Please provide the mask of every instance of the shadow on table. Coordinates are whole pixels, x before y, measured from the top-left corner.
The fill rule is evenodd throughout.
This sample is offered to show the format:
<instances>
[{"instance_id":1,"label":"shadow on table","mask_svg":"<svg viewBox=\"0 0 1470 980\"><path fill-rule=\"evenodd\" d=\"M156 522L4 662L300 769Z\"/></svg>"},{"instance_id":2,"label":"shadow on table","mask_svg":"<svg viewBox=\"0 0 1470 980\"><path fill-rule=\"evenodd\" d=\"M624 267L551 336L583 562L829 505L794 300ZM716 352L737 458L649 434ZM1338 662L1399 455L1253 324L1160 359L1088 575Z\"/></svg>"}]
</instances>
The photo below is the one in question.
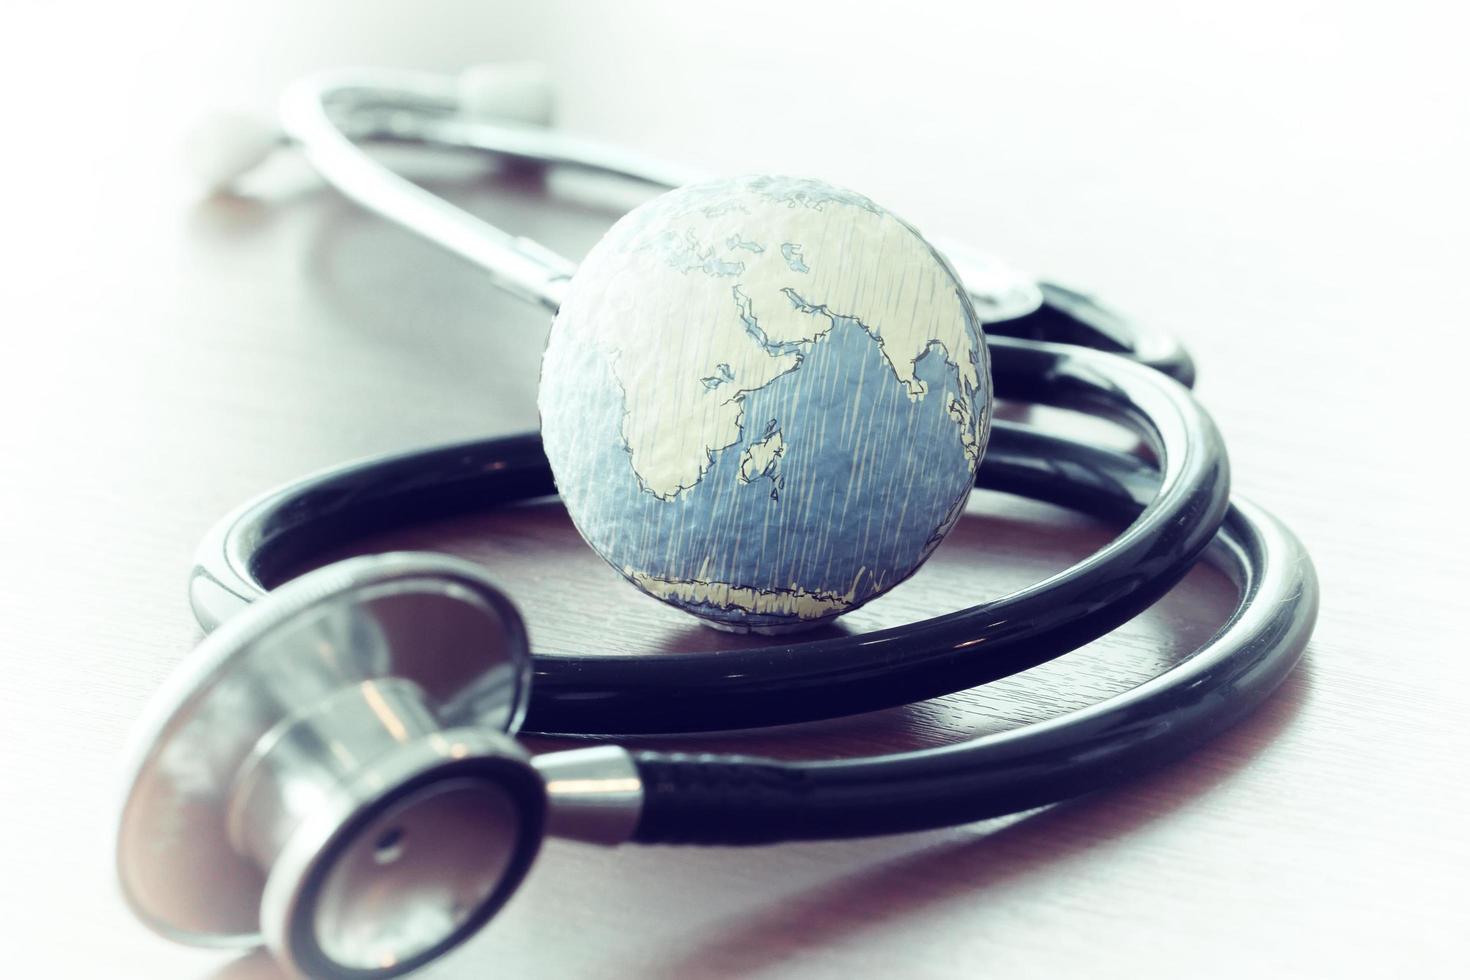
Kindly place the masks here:
<instances>
[{"instance_id":1,"label":"shadow on table","mask_svg":"<svg viewBox=\"0 0 1470 980\"><path fill-rule=\"evenodd\" d=\"M656 972L660 976L752 975L819 947L840 943L849 934L886 927L895 921L924 915L928 908L965 896L982 901L987 890L1049 862L1064 861L1088 849L1118 841L1203 796L1247 766L1293 722L1309 698L1312 685L1310 663L1304 659L1273 698L1253 716L1182 761L1109 790L1049 807L977 837L929 847L774 903L755 914L740 919ZM922 888L910 887L915 880L925 882Z\"/></svg>"}]
</instances>

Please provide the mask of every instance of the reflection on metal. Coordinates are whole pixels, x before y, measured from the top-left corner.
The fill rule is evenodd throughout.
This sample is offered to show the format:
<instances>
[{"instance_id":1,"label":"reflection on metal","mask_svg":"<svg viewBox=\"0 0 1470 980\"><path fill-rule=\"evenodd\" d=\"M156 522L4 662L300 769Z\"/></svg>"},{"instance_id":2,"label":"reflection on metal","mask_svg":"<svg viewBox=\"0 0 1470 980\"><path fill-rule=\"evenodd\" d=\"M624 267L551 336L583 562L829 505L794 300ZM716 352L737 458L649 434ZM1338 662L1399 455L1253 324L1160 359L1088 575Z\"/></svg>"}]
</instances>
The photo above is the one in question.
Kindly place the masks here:
<instances>
[{"instance_id":1,"label":"reflection on metal","mask_svg":"<svg viewBox=\"0 0 1470 980\"><path fill-rule=\"evenodd\" d=\"M242 612L205 641L157 698L138 733L118 841L118 868L127 899L144 920L173 938L210 945L253 944L266 937L280 957L308 973L407 963L457 939L513 887L539 844L545 791L522 750L508 736L523 717L531 667L524 630L514 609L474 566L444 557L390 555L349 561L289 583L270 602Z\"/></svg>"},{"instance_id":2,"label":"reflection on metal","mask_svg":"<svg viewBox=\"0 0 1470 980\"><path fill-rule=\"evenodd\" d=\"M630 840L641 813L644 788L635 765L627 750L617 746L604 745L555 753L534 758L533 764L544 780L549 803L548 832L553 836L601 844L615 844Z\"/></svg>"}]
</instances>

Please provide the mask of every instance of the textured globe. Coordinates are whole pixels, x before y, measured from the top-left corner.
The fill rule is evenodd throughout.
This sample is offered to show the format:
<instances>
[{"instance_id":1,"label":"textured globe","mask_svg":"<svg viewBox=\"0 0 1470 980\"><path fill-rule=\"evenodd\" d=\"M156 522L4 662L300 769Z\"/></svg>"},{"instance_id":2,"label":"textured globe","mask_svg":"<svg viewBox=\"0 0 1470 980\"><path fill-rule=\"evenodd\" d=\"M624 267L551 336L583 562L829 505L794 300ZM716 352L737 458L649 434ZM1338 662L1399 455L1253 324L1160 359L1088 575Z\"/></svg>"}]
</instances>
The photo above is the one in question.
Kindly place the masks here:
<instances>
[{"instance_id":1,"label":"textured globe","mask_svg":"<svg viewBox=\"0 0 1470 980\"><path fill-rule=\"evenodd\" d=\"M546 451L569 513L589 544L638 588L723 629L777 632L822 623L875 597L911 575L950 530L964 507L989 430L990 387L984 339L970 302L949 266L911 227L860 195L815 180L762 176L705 182L674 190L629 213L593 248L569 286L545 352L539 400Z\"/></svg>"}]
</instances>

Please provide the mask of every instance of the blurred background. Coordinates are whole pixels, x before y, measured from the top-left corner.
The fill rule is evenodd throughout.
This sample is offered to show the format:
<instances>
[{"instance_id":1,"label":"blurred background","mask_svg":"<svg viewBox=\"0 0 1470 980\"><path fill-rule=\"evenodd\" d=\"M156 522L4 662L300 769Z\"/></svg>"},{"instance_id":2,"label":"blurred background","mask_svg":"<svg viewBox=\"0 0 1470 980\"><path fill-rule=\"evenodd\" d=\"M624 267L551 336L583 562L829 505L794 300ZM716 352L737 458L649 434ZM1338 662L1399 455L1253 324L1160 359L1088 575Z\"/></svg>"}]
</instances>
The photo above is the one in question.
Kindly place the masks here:
<instances>
[{"instance_id":1,"label":"blurred background","mask_svg":"<svg viewBox=\"0 0 1470 980\"><path fill-rule=\"evenodd\" d=\"M1179 333L1201 366L1200 395L1228 437L1237 489L1271 507L1303 536L1321 567L1327 604L1304 677L1265 723L1137 791L968 851L951 849L980 831L741 856L661 853L608 860L560 850L495 932L434 976L605 976L950 974L963 959L992 975L1351 975L1392 966L1441 975L1463 920L1464 845L1449 844L1452 814L1463 815L1463 585L1466 580L1460 368L1470 324L1470 86L1464 6L1442 2L1029 3L511 2L488 0L77 3L10 0L0 14L0 77L6 94L0 179L0 643L0 909L21 976L271 977L268 963L174 950L132 922L111 890L109 842L116 749L146 697L198 638L181 586L198 534L247 494L353 456L533 427L543 313L498 295L476 271L343 202L288 153L225 199L203 200L180 159L189 127L220 108L270 115L283 84L313 68L366 65L455 71L478 62L537 60L550 70L559 126L707 171L809 173L860 190L929 234L961 239ZM476 212L576 257L639 193L567 180L488 179L475 161L399 155L404 170ZM847 752L945 740L1068 707L1031 693L950 700L827 732ZM1112 672L1069 687L1085 703L1158 667L1138 650L1180 655L1219 624L1229 590L1197 581L1192 595L1113 645ZM1009 553L1012 588L1086 553L1105 532L1076 526L1059 538L1055 517L1010 532L983 522L965 544ZM554 594L560 567L601 575L561 517L540 525L492 527L529 591ZM531 618L559 642L638 646L648 635L688 637L640 612L624 623L572 623L553 595ZM973 562L940 549L931 592L954 609ZM874 623L935 612L896 594ZM559 567L513 563L551 541Z\"/></svg>"},{"instance_id":2,"label":"blurred background","mask_svg":"<svg viewBox=\"0 0 1470 980\"><path fill-rule=\"evenodd\" d=\"M270 112L284 82L316 67L361 64L454 69L481 61L531 59L547 63L556 83L560 125L714 171L809 171L858 188L936 233L968 237L1028 268L1104 285L1147 314L1179 309L1169 291L1220 293L1220 319L1189 326L1204 342L1263 312L1249 299L1285 280L1323 305L1373 303L1342 342L1369 341L1364 325L1392 313L1401 291L1460 289L1435 276L1463 217L1467 133L1461 11L1454 4L1264 2L1206 5L1159 2L994 4L685 3L313 2L87 4L9 3L3 45L13 152L6 192L11 227L54 229L30 248L33 270L47 245L74 252L127 227L124 215L168 220L158 195L183 193L175 150L184 126L220 106ZM1161 280L1154 252L1181 252L1200 270L1198 281ZM60 206L77 223L25 219ZM70 178L66 195L37 193Z\"/></svg>"}]
</instances>

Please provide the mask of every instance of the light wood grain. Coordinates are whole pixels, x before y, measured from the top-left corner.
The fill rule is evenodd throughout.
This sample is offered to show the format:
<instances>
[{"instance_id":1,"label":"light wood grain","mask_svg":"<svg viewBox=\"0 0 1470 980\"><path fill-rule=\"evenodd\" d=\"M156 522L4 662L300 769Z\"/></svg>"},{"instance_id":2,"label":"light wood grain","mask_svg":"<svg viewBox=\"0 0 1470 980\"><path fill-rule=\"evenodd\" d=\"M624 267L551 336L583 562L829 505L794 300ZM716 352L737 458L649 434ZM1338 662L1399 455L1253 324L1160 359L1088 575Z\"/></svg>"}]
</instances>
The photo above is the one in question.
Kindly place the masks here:
<instances>
[{"instance_id":1,"label":"light wood grain","mask_svg":"<svg viewBox=\"0 0 1470 980\"><path fill-rule=\"evenodd\" d=\"M9 93L0 310L0 920L9 976L271 978L268 960L175 948L134 923L113 891L110 852L118 747L145 700L198 639L182 590L196 538L238 499L308 470L366 454L531 427L544 317L497 294L475 271L325 193L299 163L278 160L245 197L194 203L170 161L181 122L211 101L264 103L289 75L319 64L362 62L453 68L477 58L542 57L559 80L566 125L715 170L814 173L859 188L931 233L963 238L1085 287L1183 333L1202 365L1201 395L1229 438L1238 489L1281 514L1310 546L1323 580L1323 616L1304 665L1260 715L1171 769L1092 798L1016 819L891 839L738 851L548 847L527 886L493 927L428 975L541 977L886 976L1086 977L1466 975L1467 771L1466 554L1462 369L1468 317L1466 70L1450 8L1243 3L1208 15L1164 3L997 10L754 5L740 16L686 5L474 4L445 0L409 7L380 3L177 5L55 13L24 5L0 44ZM1223 580L1203 569L1149 615L1082 651L1017 679L900 710L777 731L661 741L814 758L933 745L1055 714L1124 688L1182 655L1217 627L1232 598ZM439 547L484 560L522 604L539 647L658 651L716 638L625 585L581 544L560 508L542 504L358 544ZM1049 509L985 495L916 579L845 621L855 631L955 608L1054 571L1106 539L1108 528ZM403 166L474 210L576 256L638 193L582 180L497 179L472 162L412 159Z\"/></svg>"}]
</instances>

